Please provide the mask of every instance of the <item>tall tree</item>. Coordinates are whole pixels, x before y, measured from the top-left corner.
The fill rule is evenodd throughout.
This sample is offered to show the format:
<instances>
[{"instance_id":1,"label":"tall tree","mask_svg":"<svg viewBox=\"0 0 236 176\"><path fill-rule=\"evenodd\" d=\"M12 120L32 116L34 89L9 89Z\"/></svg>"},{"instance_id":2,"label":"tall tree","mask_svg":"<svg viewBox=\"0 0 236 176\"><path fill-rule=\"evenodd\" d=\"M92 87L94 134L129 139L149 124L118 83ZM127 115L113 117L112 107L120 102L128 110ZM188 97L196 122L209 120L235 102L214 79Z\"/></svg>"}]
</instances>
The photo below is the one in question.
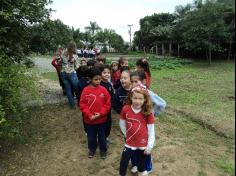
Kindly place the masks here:
<instances>
[{"instance_id":1,"label":"tall tree","mask_svg":"<svg viewBox=\"0 0 236 176\"><path fill-rule=\"evenodd\" d=\"M224 13L224 8L220 3L216 3L212 1L207 1L202 7L187 14L182 23L184 25L183 27L184 31L183 34L183 38L186 49L193 50L198 50L203 51L205 50L207 54L208 63L211 64L212 55L212 51L220 51L222 48L221 43L225 41L228 37L228 33L226 25L223 19Z\"/></svg>"},{"instance_id":2,"label":"tall tree","mask_svg":"<svg viewBox=\"0 0 236 176\"><path fill-rule=\"evenodd\" d=\"M29 53L30 30L30 26L35 23L39 23L48 18L50 14L51 9L46 8L47 5L53 1L49 0L13 0L15 1L7 0L0 1L0 71L0 139L0 145L7 139L12 138L19 134L20 128L21 130L22 120L20 116L23 109L21 100L22 90L33 94L36 92L34 88L35 86L32 75L26 68L22 63L27 61L25 56Z\"/></svg>"}]
</instances>

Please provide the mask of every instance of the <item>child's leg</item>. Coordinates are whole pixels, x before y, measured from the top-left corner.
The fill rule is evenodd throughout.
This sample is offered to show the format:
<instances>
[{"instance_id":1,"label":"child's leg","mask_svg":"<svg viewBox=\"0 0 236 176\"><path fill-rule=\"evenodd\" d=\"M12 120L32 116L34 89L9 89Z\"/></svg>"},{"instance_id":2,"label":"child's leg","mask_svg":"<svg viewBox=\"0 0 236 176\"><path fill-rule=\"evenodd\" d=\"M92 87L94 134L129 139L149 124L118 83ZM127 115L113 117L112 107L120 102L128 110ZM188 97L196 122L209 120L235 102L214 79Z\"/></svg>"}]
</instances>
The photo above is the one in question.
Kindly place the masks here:
<instances>
[{"instance_id":1,"label":"child's leg","mask_svg":"<svg viewBox=\"0 0 236 176\"><path fill-rule=\"evenodd\" d=\"M138 161L137 154L137 150L133 150L132 153L131 158L131 162L132 168L131 169L131 173L133 173L133 174L138 172L137 164L138 166L137 159Z\"/></svg>"},{"instance_id":2,"label":"child's leg","mask_svg":"<svg viewBox=\"0 0 236 176\"><path fill-rule=\"evenodd\" d=\"M87 134L87 127L84 120L84 113L82 113L83 124L85 133Z\"/></svg>"},{"instance_id":3,"label":"child's leg","mask_svg":"<svg viewBox=\"0 0 236 176\"><path fill-rule=\"evenodd\" d=\"M151 154L146 156L145 165L145 169L147 172L151 172L152 170L152 155Z\"/></svg>"},{"instance_id":4,"label":"child's leg","mask_svg":"<svg viewBox=\"0 0 236 176\"><path fill-rule=\"evenodd\" d=\"M120 176L125 176L127 171L128 164L132 153L132 150L126 147L124 147L124 148L121 159L120 163L120 167L119 172Z\"/></svg>"},{"instance_id":5,"label":"child's leg","mask_svg":"<svg viewBox=\"0 0 236 176\"><path fill-rule=\"evenodd\" d=\"M88 147L89 151L95 152L97 147L97 126L95 125L90 125L86 124L87 133Z\"/></svg>"},{"instance_id":6,"label":"child's leg","mask_svg":"<svg viewBox=\"0 0 236 176\"><path fill-rule=\"evenodd\" d=\"M144 172L145 170L145 165L146 155L144 154L144 150L137 150L137 160L138 168L138 172Z\"/></svg>"},{"instance_id":7,"label":"child's leg","mask_svg":"<svg viewBox=\"0 0 236 176\"><path fill-rule=\"evenodd\" d=\"M137 164L138 157L137 159L137 150L134 150L132 153L131 157L131 161L132 167L137 166L138 162Z\"/></svg>"},{"instance_id":8,"label":"child's leg","mask_svg":"<svg viewBox=\"0 0 236 176\"><path fill-rule=\"evenodd\" d=\"M106 127L106 123L102 123L104 124L99 124L98 127L98 132L97 130L98 134L98 138L100 150L100 152L107 152L107 146L105 132Z\"/></svg>"}]
</instances>

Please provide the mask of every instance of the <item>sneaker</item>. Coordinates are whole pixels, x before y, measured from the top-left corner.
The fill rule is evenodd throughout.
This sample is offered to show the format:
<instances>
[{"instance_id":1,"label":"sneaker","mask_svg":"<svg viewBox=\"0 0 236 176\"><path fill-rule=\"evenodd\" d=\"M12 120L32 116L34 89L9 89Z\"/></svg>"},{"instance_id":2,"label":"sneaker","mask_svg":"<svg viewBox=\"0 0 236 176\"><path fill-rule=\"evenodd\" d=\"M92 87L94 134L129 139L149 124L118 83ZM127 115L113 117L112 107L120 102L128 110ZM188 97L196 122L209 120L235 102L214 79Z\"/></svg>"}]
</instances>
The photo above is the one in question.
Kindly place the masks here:
<instances>
[{"instance_id":1,"label":"sneaker","mask_svg":"<svg viewBox=\"0 0 236 176\"><path fill-rule=\"evenodd\" d=\"M152 170L147 170L148 175L150 172L151 174L153 170L151 169Z\"/></svg>"},{"instance_id":2,"label":"sneaker","mask_svg":"<svg viewBox=\"0 0 236 176\"><path fill-rule=\"evenodd\" d=\"M107 153L108 152L101 152L100 155L101 159L106 159Z\"/></svg>"},{"instance_id":3,"label":"sneaker","mask_svg":"<svg viewBox=\"0 0 236 176\"><path fill-rule=\"evenodd\" d=\"M138 172L138 170L137 166L133 166L131 170L131 174L132 172L133 174Z\"/></svg>"},{"instance_id":4,"label":"sneaker","mask_svg":"<svg viewBox=\"0 0 236 176\"><path fill-rule=\"evenodd\" d=\"M143 172L138 174L141 176L148 176L148 172L146 171Z\"/></svg>"},{"instance_id":5,"label":"sneaker","mask_svg":"<svg viewBox=\"0 0 236 176\"><path fill-rule=\"evenodd\" d=\"M93 158L95 154L95 152L91 151L89 151L88 156L88 158Z\"/></svg>"}]
</instances>

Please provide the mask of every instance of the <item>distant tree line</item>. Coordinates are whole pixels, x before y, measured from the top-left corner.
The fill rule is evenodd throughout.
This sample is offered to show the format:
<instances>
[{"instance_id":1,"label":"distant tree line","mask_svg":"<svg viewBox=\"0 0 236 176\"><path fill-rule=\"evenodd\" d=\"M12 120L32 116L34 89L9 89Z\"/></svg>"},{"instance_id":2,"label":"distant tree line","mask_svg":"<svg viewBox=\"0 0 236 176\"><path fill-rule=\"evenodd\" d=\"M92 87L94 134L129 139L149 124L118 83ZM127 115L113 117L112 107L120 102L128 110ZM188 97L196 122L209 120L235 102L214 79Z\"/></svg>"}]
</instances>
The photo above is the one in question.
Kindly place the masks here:
<instances>
[{"instance_id":1,"label":"distant tree line","mask_svg":"<svg viewBox=\"0 0 236 176\"><path fill-rule=\"evenodd\" d=\"M228 59L235 55L235 49L232 55L232 49L235 42L235 1L231 0L195 0L192 4L188 4L185 6L177 6L175 12L172 14L168 13L154 14L140 19L140 30L135 32L133 43L134 46L138 46L139 49L148 51L159 44L162 44L162 48L166 44L174 44L181 48L185 53L192 53L192 57L196 53L204 54L208 60L209 64L211 63L212 55L214 53L226 53Z\"/></svg>"}]
</instances>

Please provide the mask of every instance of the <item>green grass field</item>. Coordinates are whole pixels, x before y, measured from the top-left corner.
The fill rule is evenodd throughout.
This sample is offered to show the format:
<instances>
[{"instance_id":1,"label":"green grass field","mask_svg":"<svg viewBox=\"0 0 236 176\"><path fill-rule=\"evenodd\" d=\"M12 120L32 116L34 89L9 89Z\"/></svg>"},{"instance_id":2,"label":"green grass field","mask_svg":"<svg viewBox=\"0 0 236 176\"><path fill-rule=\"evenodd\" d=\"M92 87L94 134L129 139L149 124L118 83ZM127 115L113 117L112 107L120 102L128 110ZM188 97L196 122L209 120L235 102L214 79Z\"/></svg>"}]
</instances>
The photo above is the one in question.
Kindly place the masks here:
<instances>
[{"instance_id":1,"label":"green grass field","mask_svg":"<svg viewBox=\"0 0 236 176\"><path fill-rule=\"evenodd\" d=\"M222 135L234 138L235 107L235 75L234 77L235 70L235 66L234 62L217 62L212 64L209 68L205 63L196 63L179 68L172 69L154 70L152 72L152 89L156 92L168 102L168 107L178 112L185 114L193 120L202 124L208 127Z\"/></svg>"}]
</instances>

